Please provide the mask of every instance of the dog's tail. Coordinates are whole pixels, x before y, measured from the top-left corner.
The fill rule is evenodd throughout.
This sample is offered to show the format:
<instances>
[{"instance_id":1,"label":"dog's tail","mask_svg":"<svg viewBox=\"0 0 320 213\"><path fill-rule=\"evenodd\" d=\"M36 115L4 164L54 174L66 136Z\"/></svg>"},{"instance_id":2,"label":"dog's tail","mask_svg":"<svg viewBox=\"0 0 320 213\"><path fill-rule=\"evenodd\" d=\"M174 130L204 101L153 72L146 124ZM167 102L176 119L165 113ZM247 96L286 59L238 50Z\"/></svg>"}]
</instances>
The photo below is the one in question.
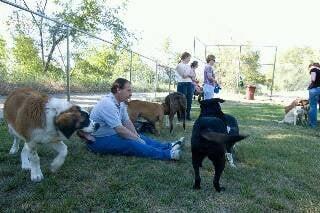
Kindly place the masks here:
<instances>
[{"instance_id":1,"label":"dog's tail","mask_svg":"<svg viewBox=\"0 0 320 213\"><path fill-rule=\"evenodd\" d=\"M209 141L220 144L233 144L244 139L248 137L248 135L229 135L222 133L215 132L209 129L204 129L206 130L202 130L200 134L202 137Z\"/></svg>"}]
</instances>

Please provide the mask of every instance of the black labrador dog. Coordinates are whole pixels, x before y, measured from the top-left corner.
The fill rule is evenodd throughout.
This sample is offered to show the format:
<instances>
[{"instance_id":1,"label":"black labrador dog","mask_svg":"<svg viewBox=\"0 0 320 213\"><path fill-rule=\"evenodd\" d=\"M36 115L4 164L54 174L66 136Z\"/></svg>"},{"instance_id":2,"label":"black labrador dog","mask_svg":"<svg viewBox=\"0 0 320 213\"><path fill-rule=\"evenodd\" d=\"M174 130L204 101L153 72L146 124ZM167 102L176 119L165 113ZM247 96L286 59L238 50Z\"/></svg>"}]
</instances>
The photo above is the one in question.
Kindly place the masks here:
<instances>
[{"instance_id":1,"label":"black labrador dog","mask_svg":"<svg viewBox=\"0 0 320 213\"><path fill-rule=\"evenodd\" d=\"M221 110L220 103L225 101L221 99L208 99L200 102L201 112L199 118L195 122L193 128L191 140L192 162L195 173L194 189L200 189L201 178L200 177L200 168L205 157L207 157L211 160L214 166L215 170L213 181L214 188L219 192L224 190L224 187L221 187L219 182L222 173L225 167L225 155L232 152L232 148L236 142L241 141L248 136L243 135L239 135L238 125L236 120L232 115L224 114Z\"/></svg>"}]
</instances>

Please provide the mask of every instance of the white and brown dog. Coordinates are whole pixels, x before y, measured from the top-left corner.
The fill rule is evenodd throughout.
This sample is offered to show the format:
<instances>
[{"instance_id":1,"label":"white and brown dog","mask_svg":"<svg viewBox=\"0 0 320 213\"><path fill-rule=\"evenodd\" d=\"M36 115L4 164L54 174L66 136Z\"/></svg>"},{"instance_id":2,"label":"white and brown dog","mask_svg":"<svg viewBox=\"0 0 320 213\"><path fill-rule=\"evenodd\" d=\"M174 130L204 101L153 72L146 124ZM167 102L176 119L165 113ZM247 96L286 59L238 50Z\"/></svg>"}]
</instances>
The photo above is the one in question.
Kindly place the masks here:
<instances>
[{"instance_id":1,"label":"white and brown dog","mask_svg":"<svg viewBox=\"0 0 320 213\"><path fill-rule=\"evenodd\" d=\"M308 100L302 99L296 99L289 105L284 108L285 110L285 116L283 120L277 122L280 123L286 123L290 124L297 125L297 123L304 124L306 125L308 120L309 102Z\"/></svg>"},{"instance_id":2,"label":"white and brown dog","mask_svg":"<svg viewBox=\"0 0 320 213\"><path fill-rule=\"evenodd\" d=\"M52 98L31 89L26 88L22 89L17 89L9 95L4 104L4 118L8 125L9 132L14 138L13 144L10 150L10 154L14 154L18 152L20 139L25 142L21 154L22 169L31 170L31 180L37 182L41 181L44 177L40 168L40 160L37 151L37 144L48 144L59 153L58 154L51 164L51 171L54 172L61 167L67 154L67 147L62 141L69 138L77 130L80 137L87 137L88 140L92 140L92 135L90 138L90 134L99 128L99 125L91 121L88 113L84 111L78 106L73 105L67 101L62 99Z\"/></svg>"}]
</instances>

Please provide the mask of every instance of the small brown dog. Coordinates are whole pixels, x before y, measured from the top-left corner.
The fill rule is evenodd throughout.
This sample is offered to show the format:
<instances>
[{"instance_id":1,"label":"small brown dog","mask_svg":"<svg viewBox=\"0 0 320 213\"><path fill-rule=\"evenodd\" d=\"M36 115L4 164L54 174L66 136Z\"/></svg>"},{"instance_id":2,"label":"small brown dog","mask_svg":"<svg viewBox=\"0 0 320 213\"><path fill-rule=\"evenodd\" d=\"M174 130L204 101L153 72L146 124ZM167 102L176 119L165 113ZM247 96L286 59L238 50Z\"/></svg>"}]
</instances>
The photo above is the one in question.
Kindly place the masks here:
<instances>
[{"instance_id":1,"label":"small brown dog","mask_svg":"<svg viewBox=\"0 0 320 213\"><path fill-rule=\"evenodd\" d=\"M181 118L183 122L183 127L185 131L186 108L186 98L184 94L177 92L172 92L174 93L170 93L165 99L165 103L162 104L164 110L164 114L169 116L170 126L170 133L172 132L173 128L173 119L175 114L177 113L179 119L180 118Z\"/></svg>"},{"instance_id":2,"label":"small brown dog","mask_svg":"<svg viewBox=\"0 0 320 213\"><path fill-rule=\"evenodd\" d=\"M133 101L128 102L128 112L130 119L133 123L137 121L138 117L141 117L145 119L149 122L154 125L155 129L156 129L155 134L159 136L160 134L160 130L162 127L164 112L163 106L161 104L144 101L136 100L131 100Z\"/></svg>"}]
</instances>

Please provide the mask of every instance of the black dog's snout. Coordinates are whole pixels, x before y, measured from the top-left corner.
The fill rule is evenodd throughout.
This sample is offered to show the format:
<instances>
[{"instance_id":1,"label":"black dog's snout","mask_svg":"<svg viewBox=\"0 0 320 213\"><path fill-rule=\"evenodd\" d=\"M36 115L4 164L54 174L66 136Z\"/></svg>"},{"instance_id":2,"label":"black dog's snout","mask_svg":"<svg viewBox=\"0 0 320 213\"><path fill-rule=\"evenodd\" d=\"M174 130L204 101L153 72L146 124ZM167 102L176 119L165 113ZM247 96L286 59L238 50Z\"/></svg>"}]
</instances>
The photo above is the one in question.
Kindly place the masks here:
<instances>
[{"instance_id":1,"label":"black dog's snout","mask_svg":"<svg viewBox=\"0 0 320 213\"><path fill-rule=\"evenodd\" d=\"M94 130L97 131L99 129L100 125L99 123L95 123L94 126Z\"/></svg>"}]
</instances>

